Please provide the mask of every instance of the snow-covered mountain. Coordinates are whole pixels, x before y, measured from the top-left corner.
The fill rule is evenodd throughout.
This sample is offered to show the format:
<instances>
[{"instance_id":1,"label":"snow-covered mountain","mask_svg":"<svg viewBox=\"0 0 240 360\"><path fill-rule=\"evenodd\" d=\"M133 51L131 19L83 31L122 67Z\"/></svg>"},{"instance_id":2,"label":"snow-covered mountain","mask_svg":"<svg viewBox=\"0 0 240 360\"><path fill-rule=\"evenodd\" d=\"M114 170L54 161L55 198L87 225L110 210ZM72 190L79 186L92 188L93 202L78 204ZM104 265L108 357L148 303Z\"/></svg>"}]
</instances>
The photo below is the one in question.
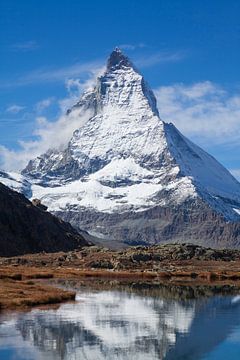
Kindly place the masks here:
<instances>
[{"instance_id":1,"label":"snow-covered mountain","mask_svg":"<svg viewBox=\"0 0 240 360\"><path fill-rule=\"evenodd\" d=\"M76 226L89 231L93 234L103 238L131 243L137 242L184 241L207 243L211 240L215 246L228 245L227 240L235 246L240 245L240 184L228 171L211 156L183 136L173 124L164 122L160 119L154 94L142 76L127 57L118 48L113 51L108 60L105 73L97 79L96 86L83 94L78 103L67 112L70 117L74 112L79 118L79 125L65 149L51 149L46 153L29 162L22 174L32 183L31 190L34 197L40 198L50 211L55 212Z\"/></svg>"},{"instance_id":2,"label":"snow-covered mountain","mask_svg":"<svg viewBox=\"0 0 240 360\"><path fill-rule=\"evenodd\" d=\"M10 172L0 171L0 182L14 190L26 196L24 197L30 198L32 197L32 193L31 189L32 183L27 180L25 176L22 175L15 172Z\"/></svg>"}]
</instances>

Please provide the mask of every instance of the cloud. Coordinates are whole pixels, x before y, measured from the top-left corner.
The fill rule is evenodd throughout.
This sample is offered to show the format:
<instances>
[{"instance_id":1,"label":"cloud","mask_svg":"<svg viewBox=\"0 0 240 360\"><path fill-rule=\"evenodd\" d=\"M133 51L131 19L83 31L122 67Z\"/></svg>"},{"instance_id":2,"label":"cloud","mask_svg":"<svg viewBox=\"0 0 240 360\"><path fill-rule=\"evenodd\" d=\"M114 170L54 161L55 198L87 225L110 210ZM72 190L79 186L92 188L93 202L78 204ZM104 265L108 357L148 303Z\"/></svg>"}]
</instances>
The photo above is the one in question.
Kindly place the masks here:
<instances>
[{"instance_id":1,"label":"cloud","mask_svg":"<svg viewBox=\"0 0 240 360\"><path fill-rule=\"evenodd\" d=\"M79 109L74 109L68 116L64 115L59 117L58 121L52 122L48 121L45 117L38 117L36 120L36 127L33 134L36 138L36 140L28 141L19 141L21 148L19 151L10 150L3 146L0 146L0 152L1 166L6 170L20 170L24 168L28 162L30 160L36 157L50 149L60 149L65 148L72 135L75 130L83 125L92 115L90 111L83 114Z\"/></svg>"},{"instance_id":2,"label":"cloud","mask_svg":"<svg viewBox=\"0 0 240 360\"><path fill-rule=\"evenodd\" d=\"M69 78L78 77L82 77L89 78L93 74L100 68L102 68L102 64L98 61L93 61L91 62L81 63L77 63L69 66L58 68L53 68L37 69L15 78L14 80L8 79L8 81L0 83L0 88L10 88L24 86L33 85L35 84L65 82Z\"/></svg>"},{"instance_id":3,"label":"cloud","mask_svg":"<svg viewBox=\"0 0 240 360\"><path fill-rule=\"evenodd\" d=\"M89 77L84 82L79 79L70 78L65 81L65 85L68 93L68 96L63 99L59 100L59 106L63 115L70 108L75 104L76 104L79 99L81 94L85 91L87 91L91 89L95 86L97 77L101 75L104 71L106 67L98 67L92 71Z\"/></svg>"},{"instance_id":4,"label":"cloud","mask_svg":"<svg viewBox=\"0 0 240 360\"><path fill-rule=\"evenodd\" d=\"M73 105L77 103L83 90L82 82L78 79L70 79L66 80L65 84L67 91L68 95L64 98L59 100L58 103L59 106L62 114L67 113L65 112L73 106Z\"/></svg>"},{"instance_id":5,"label":"cloud","mask_svg":"<svg viewBox=\"0 0 240 360\"><path fill-rule=\"evenodd\" d=\"M42 68L31 71L19 76L15 76L13 80L9 79L7 81L0 83L0 88L12 88L25 86L42 84L51 83L64 82L70 78L89 78L103 68L105 61L101 60L96 60L83 63L76 63L69 66L57 68ZM136 66L144 68L145 67L150 67L161 63L176 62L180 61L186 57L186 52L182 51L172 52L161 51L151 55L142 56L137 58L135 62ZM131 49L139 47L143 47L146 45L142 44L135 45L129 44L122 44L122 49L125 45L125 49Z\"/></svg>"},{"instance_id":6,"label":"cloud","mask_svg":"<svg viewBox=\"0 0 240 360\"><path fill-rule=\"evenodd\" d=\"M20 112L24 109L25 109L25 106L22 106L16 104L9 106L6 110L6 112L13 114L16 114Z\"/></svg>"},{"instance_id":7,"label":"cloud","mask_svg":"<svg viewBox=\"0 0 240 360\"><path fill-rule=\"evenodd\" d=\"M54 97L50 97L45 99L44 99L38 102L37 103L35 107L37 112L40 113L44 110L50 106L51 106L54 101L55 98Z\"/></svg>"},{"instance_id":8,"label":"cloud","mask_svg":"<svg viewBox=\"0 0 240 360\"><path fill-rule=\"evenodd\" d=\"M33 40L29 41L27 41L19 43L12 44L10 47L13 51L23 52L35 50L39 48L39 46L37 42Z\"/></svg>"},{"instance_id":9,"label":"cloud","mask_svg":"<svg viewBox=\"0 0 240 360\"><path fill-rule=\"evenodd\" d=\"M155 90L160 114L163 120L174 123L184 134L203 144L224 144L235 145L240 143L240 93L231 94L219 86L209 81L197 83L191 85L179 84L168 86L162 86Z\"/></svg>"},{"instance_id":10,"label":"cloud","mask_svg":"<svg viewBox=\"0 0 240 360\"><path fill-rule=\"evenodd\" d=\"M137 44L123 44L119 45L119 48L123 50L135 50L139 48L143 48L147 46L143 43L139 43Z\"/></svg>"},{"instance_id":11,"label":"cloud","mask_svg":"<svg viewBox=\"0 0 240 360\"><path fill-rule=\"evenodd\" d=\"M141 57L140 57L133 62L137 65L136 66L143 68L150 67L158 64L165 63L172 63L178 62L184 59L187 55L186 51L179 51L173 52L161 51L163 52L158 52L154 54Z\"/></svg>"},{"instance_id":12,"label":"cloud","mask_svg":"<svg viewBox=\"0 0 240 360\"><path fill-rule=\"evenodd\" d=\"M55 121L49 121L46 117L38 116L35 123L35 129L32 135L35 137L35 140L29 141L19 141L20 149L17 151L8 149L4 146L0 146L0 166L6 170L21 170L27 165L28 161L36 157L50 149L59 149L65 148L74 131L83 125L92 115L91 111L83 112L79 109L75 109L68 115L66 115L66 111L74 105L79 99L82 92L91 89L95 84L96 78L103 72L104 68L92 69L89 76L84 82L79 79L67 79L65 83L67 94L66 98L59 100L58 103L61 113L60 117ZM54 98L47 98L37 103L35 107L39 112L48 106L50 106Z\"/></svg>"}]
</instances>

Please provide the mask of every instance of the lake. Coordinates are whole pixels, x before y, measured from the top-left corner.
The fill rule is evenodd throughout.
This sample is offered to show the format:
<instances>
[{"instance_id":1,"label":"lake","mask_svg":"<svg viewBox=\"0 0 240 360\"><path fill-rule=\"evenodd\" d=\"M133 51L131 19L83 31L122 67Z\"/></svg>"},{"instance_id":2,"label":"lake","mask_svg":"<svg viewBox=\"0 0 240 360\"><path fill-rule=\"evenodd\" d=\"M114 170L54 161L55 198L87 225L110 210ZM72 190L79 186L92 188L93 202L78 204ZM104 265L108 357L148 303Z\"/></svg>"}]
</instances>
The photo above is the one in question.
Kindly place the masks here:
<instances>
[{"instance_id":1,"label":"lake","mask_svg":"<svg viewBox=\"0 0 240 360\"><path fill-rule=\"evenodd\" d=\"M67 303L51 309L34 309L28 312L6 313L0 316L0 360L59 359L84 359L99 360L103 359L140 360L156 359L173 360L229 360L240 360L240 295L224 295L220 293L213 295L207 291L207 295L199 290L196 297L194 290L184 291L175 287L170 289L166 286L153 289L141 287L136 290L124 288L120 289L92 288L88 286L78 286L77 291L77 301L73 303Z\"/></svg>"}]
</instances>

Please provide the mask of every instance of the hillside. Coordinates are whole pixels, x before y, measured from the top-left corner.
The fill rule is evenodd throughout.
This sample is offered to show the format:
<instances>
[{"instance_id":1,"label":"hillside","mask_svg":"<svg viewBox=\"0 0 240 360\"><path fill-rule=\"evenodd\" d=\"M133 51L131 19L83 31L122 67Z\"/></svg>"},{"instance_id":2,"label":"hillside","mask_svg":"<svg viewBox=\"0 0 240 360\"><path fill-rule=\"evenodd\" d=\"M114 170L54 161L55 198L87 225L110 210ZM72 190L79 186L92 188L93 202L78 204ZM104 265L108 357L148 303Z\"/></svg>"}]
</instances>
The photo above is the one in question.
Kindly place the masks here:
<instances>
[{"instance_id":1,"label":"hillside","mask_svg":"<svg viewBox=\"0 0 240 360\"><path fill-rule=\"evenodd\" d=\"M29 253L62 251L66 251L88 245L88 242L68 223L45 211L34 205L21 194L12 190L4 185L0 183L0 256L11 256Z\"/></svg>"}]
</instances>

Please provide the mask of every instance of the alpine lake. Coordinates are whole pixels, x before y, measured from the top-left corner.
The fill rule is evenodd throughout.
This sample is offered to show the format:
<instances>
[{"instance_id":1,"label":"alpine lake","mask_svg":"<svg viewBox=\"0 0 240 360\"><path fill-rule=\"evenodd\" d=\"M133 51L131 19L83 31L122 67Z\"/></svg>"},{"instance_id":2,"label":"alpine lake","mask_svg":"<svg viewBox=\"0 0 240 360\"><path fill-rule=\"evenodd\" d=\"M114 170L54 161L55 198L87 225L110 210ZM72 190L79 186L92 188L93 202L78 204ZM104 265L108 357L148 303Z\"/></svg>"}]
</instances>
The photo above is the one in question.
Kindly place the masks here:
<instances>
[{"instance_id":1,"label":"alpine lake","mask_svg":"<svg viewBox=\"0 0 240 360\"><path fill-rule=\"evenodd\" d=\"M143 283L121 284L115 281L98 283L66 280L57 282L57 286L76 291L76 301L50 307L36 308L23 312L5 312L0 315L0 360L52 360L65 359L72 360L80 359L99 360L103 359L134 360L236 360L240 360L240 294L223 289L207 287L201 287L162 285L155 286Z\"/></svg>"}]
</instances>

